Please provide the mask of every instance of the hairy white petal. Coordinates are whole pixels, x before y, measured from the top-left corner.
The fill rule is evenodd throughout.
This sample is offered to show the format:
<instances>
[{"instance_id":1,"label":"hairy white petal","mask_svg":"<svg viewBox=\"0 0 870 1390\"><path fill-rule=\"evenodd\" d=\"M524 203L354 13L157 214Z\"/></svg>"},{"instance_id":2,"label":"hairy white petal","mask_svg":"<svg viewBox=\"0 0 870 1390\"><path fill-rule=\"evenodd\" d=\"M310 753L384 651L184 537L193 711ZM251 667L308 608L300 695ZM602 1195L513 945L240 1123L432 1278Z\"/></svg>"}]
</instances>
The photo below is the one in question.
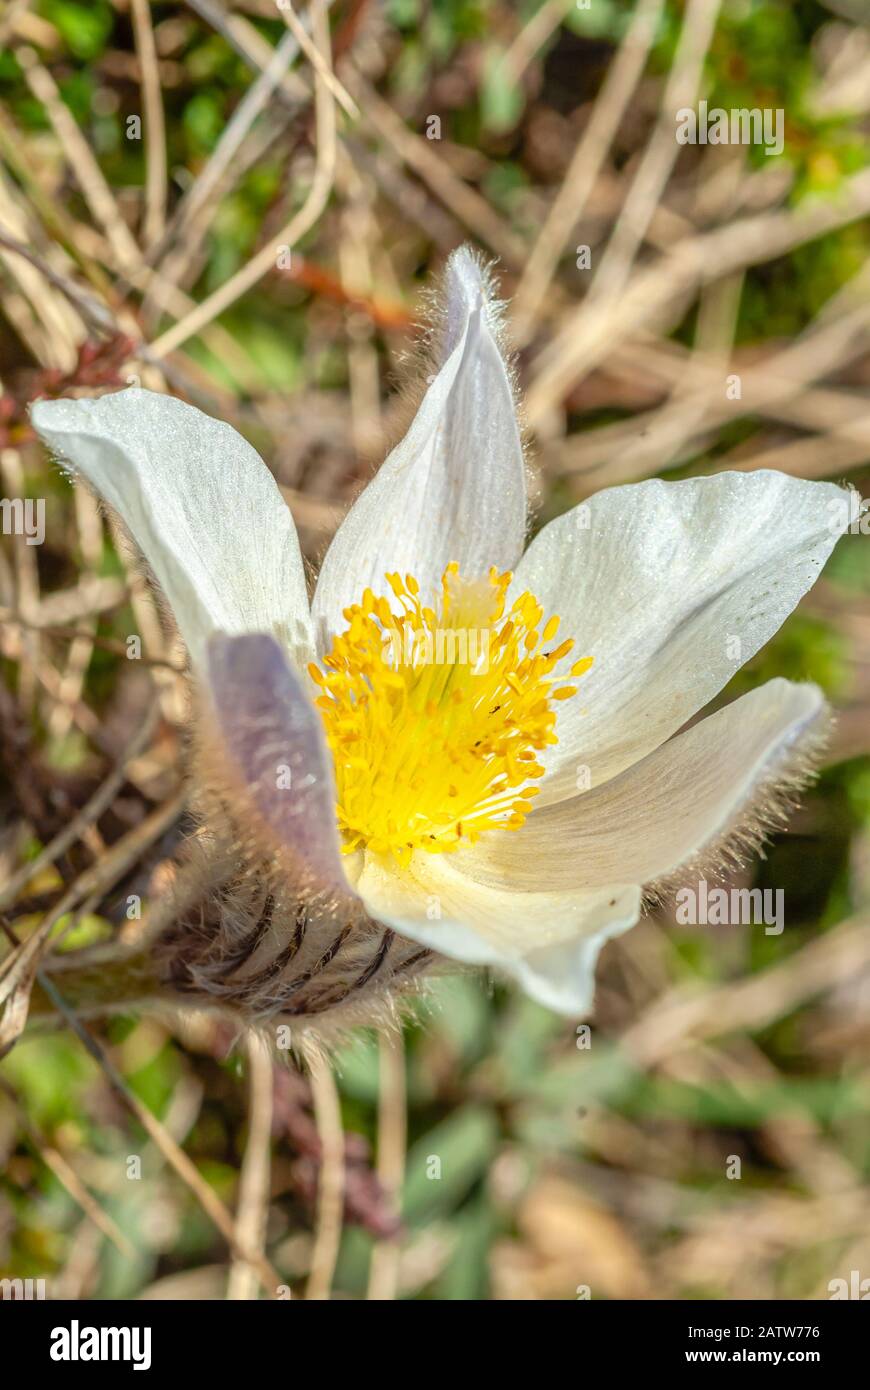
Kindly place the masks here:
<instances>
[{"instance_id":1,"label":"hairy white petal","mask_svg":"<svg viewBox=\"0 0 870 1390\"><path fill-rule=\"evenodd\" d=\"M836 485L804 481L776 472L735 472L677 482L652 481L610 489L551 522L533 542L518 569L512 591L532 590L548 611L562 615L561 637L574 636L577 646L562 665L562 675L577 656L593 655L596 663L580 683L578 695L560 706L556 732L560 742L543 757L547 771L538 805L573 795L588 777L593 786L608 780L658 746L704 706L775 632L815 580L849 518L850 493Z\"/></svg>"},{"instance_id":2,"label":"hairy white petal","mask_svg":"<svg viewBox=\"0 0 870 1390\"><path fill-rule=\"evenodd\" d=\"M682 865L697 863L726 843L731 832L750 836L776 801L777 789L805 771L806 742L816 743L827 709L818 687L774 679L694 725L612 780L580 796L535 810L518 832L498 832L483 836L477 845L455 855L457 870L493 888L507 884L518 890L594 890L618 880L652 884L668 878Z\"/></svg>"},{"instance_id":3,"label":"hairy white petal","mask_svg":"<svg viewBox=\"0 0 870 1390\"><path fill-rule=\"evenodd\" d=\"M624 884L593 892L519 892L477 884L457 870L452 856L417 853L405 871L369 854L356 888L371 915L393 926L397 931L446 956L468 964L491 966L515 980L533 999L559 1012L581 1016L590 1010L593 1001L595 964L603 943L634 925L640 912L641 892L637 885ZM436 909L442 916L431 920Z\"/></svg>"},{"instance_id":4,"label":"hairy white petal","mask_svg":"<svg viewBox=\"0 0 870 1390\"><path fill-rule=\"evenodd\" d=\"M229 756L231 771L280 845L294 854L300 870L320 886L348 894L335 817L335 788L333 768L320 717L290 665L283 647L268 634L249 633L232 637L221 634L211 637L208 647L209 693L220 733Z\"/></svg>"},{"instance_id":5,"label":"hairy white petal","mask_svg":"<svg viewBox=\"0 0 870 1390\"><path fill-rule=\"evenodd\" d=\"M40 401L32 408L32 425L54 453L85 479L120 516L151 567L171 607L194 663L203 666L207 639L214 632L269 631L300 651L300 660L310 648L310 620L303 567L293 519L269 471L252 446L231 427L170 396L139 389L130 389L96 399Z\"/></svg>"},{"instance_id":6,"label":"hairy white petal","mask_svg":"<svg viewBox=\"0 0 870 1390\"><path fill-rule=\"evenodd\" d=\"M443 340L445 359L426 393L409 430L349 512L324 558L312 609L321 651L345 624L341 614L369 585L376 594L389 594L384 572L412 573L419 579L424 602L432 603L448 562L457 561L464 576L483 577L493 564L501 569L514 568L521 555L527 518L524 465L509 377L497 343L495 312L488 301L486 278L469 250L463 249L450 258Z\"/></svg>"}]
</instances>

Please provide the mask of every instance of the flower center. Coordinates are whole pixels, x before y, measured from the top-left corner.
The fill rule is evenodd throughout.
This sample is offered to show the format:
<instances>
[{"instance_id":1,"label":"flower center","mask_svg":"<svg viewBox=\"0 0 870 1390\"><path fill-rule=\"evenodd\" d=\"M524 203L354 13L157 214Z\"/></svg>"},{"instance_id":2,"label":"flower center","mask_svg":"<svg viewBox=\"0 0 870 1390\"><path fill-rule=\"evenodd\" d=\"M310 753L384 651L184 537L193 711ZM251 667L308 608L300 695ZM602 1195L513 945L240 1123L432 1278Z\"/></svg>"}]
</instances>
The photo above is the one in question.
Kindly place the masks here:
<instances>
[{"instance_id":1,"label":"flower center","mask_svg":"<svg viewBox=\"0 0 870 1390\"><path fill-rule=\"evenodd\" d=\"M454 561L444 572L439 610L421 606L418 583L411 575L387 574L396 604L365 589L360 603L343 610L348 625L319 666L308 668L321 693L317 699L334 759L338 799L337 814L346 853L364 846L407 863L413 850L454 851L462 840L473 844L485 830L520 828L538 791L532 784L545 771L535 755L557 741L555 703L577 694L575 685L555 686L549 675L574 644L570 639L552 647L561 620L553 615L541 626L544 611L532 593L523 593L505 614L506 593L512 577L493 568L486 580L463 580ZM571 676L580 676L593 664L590 656L571 666Z\"/></svg>"}]
</instances>

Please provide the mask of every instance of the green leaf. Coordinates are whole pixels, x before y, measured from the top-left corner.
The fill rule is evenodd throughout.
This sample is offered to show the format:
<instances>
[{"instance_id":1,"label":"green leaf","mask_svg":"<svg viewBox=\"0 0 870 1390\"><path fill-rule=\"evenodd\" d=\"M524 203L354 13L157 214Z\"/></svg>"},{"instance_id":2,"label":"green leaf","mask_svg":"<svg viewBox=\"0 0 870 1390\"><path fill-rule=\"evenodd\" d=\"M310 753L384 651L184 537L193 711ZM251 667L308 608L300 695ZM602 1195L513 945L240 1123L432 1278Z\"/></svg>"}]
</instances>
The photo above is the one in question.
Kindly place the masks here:
<instances>
[{"instance_id":1,"label":"green leaf","mask_svg":"<svg viewBox=\"0 0 870 1390\"><path fill-rule=\"evenodd\" d=\"M498 1146L498 1128L492 1111L468 1104L429 1131L412 1148L409 1154L402 1210L408 1222L420 1224L459 1205L477 1181L486 1174Z\"/></svg>"},{"instance_id":2,"label":"green leaf","mask_svg":"<svg viewBox=\"0 0 870 1390\"><path fill-rule=\"evenodd\" d=\"M482 118L485 126L495 132L510 130L517 124L524 106L524 96L522 88L513 78L504 61L505 53L504 49L492 47L487 52L484 59L480 97Z\"/></svg>"}]
</instances>

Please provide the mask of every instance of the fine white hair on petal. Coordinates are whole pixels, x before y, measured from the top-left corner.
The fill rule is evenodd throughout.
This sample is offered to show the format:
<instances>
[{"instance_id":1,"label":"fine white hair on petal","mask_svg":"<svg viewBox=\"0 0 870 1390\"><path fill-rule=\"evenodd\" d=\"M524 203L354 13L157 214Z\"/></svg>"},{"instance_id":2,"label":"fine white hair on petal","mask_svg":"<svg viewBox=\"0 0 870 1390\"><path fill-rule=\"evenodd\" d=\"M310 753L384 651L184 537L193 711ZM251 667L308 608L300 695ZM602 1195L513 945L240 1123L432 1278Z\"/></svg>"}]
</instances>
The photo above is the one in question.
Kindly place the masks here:
<instances>
[{"instance_id":1,"label":"fine white hair on petal","mask_svg":"<svg viewBox=\"0 0 870 1390\"><path fill-rule=\"evenodd\" d=\"M250 633L236 636L214 635L208 643L209 693L220 733L236 778L279 844L293 854L300 869L320 887L347 894L351 892L344 874L335 817L336 796L332 764L319 714L312 704L279 643L268 634Z\"/></svg>"},{"instance_id":2,"label":"fine white hair on petal","mask_svg":"<svg viewBox=\"0 0 870 1390\"><path fill-rule=\"evenodd\" d=\"M618 880L654 885L670 879L679 869L718 860L726 847L754 842L776 819L782 789L792 793L806 778L827 720L827 707L819 688L776 678L705 718L615 778L586 793L534 811L518 832L495 832L454 856L458 872L492 888L510 883L516 890L591 891Z\"/></svg>"},{"instance_id":3,"label":"fine white hair on petal","mask_svg":"<svg viewBox=\"0 0 870 1390\"><path fill-rule=\"evenodd\" d=\"M852 493L836 485L799 479L773 471L733 472L674 482L655 480L605 490L548 524L534 540L518 568L510 594L530 588L548 612L561 614L560 637L574 637L576 647L556 671L563 677L577 656L594 656L594 665L581 681L578 696L560 705L556 730L559 742L542 756L546 770L537 806L573 796L582 785L596 786L623 771L666 740L719 692L733 675L774 634L815 580L854 511Z\"/></svg>"},{"instance_id":4,"label":"fine white hair on petal","mask_svg":"<svg viewBox=\"0 0 870 1390\"><path fill-rule=\"evenodd\" d=\"M315 593L313 613L321 651L344 625L343 610L358 600L365 586L389 596L384 572L413 573L420 582L423 601L431 604L438 594L442 574L450 561L457 561L463 574L474 579L486 575L493 564L502 570L515 568L522 552L526 523L525 467L510 378L497 341L498 314L488 295L488 277L472 254L463 248L448 263L440 340L445 355L406 434L350 510L326 554Z\"/></svg>"},{"instance_id":5,"label":"fine white hair on petal","mask_svg":"<svg viewBox=\"0 0 870 1390\"><path fill-rule=\"evenodd\" d=\"M369 854L356 887L370 914L419 943L462 963L492 967L516 981L532 998L554 1011L576 1016L588 1014L593 1002L596 961L603 943L635 925L641 910L641 888L625 882L603 889L562 893L553 891L519 892L507 887L495 888L473 882L455 867L454 856L417 853L406 870ZM439 915L433 920L433 903Z\"/></svg>"},{"instance_id":6,"label":"fine white hair on petal","mask_svg":"<svg viewBox=\"0 0 870 1390\"><path fill-rule=\"evenodd\" d=\"M467 244L452 253L447 263L441 296L436 295L431 313L434 336L440 336L439 355L442 362L446 360L462 339L469 316L481 305L489 332L502 350L503 320L505 305L498 297L492 265L483 261Z\"/></svg>"},{"instance_id":7,"label":"fine white hair on petal","mask_svg":"<svg viewBox=\"0 0 870 1390\"><path fill-rule=\"evenodd\" d=\"M270 472L251 445L231 427L170 396L133 388L95 399L70 399L36 402L30 415L34 428L57 457L88 482L122 520L152 570L169 603L194 664L203 667L207 639L214 632L271 631L300 652L302 661L310 650L310 619L303 565L293 519Z\"/></svg>"}]
</instances>

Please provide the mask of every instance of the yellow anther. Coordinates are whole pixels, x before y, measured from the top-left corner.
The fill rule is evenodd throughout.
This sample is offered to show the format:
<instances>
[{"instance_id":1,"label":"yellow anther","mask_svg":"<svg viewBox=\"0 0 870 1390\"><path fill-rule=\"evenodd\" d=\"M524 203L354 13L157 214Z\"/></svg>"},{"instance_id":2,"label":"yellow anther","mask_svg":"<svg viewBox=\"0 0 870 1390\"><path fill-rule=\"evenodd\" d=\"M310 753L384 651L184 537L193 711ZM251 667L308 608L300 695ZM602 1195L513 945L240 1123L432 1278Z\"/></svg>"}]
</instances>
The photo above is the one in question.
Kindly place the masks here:
<instances>
[{"instance_id":1,"label":"yellow anther","mask_svg":"<svg viewBox=\"0 0 870 1390\"><path fill-rule=\"evenodd\" d=\"M545 774L537 755L557 742L555 704L576 694L576 686L552 686L553 669L574 646L568 639L552 652L545 649L559 629L559 617L551 616L541 629L543 610L533 594L524 592L505 610L512 574L491 569L486 580L462 580L456 561L444 570L439 608L421 606L419 584L413 575L387 574L386 579L400 612L366 588L359 603L346 610L347 631L336 637L321 666L309 666L334 759L338 798L337 812L346 853L363 846L407 864L413 851L448 852L494 828L519 829L539 788L528 785ZM580 676L593 662L589 657L572 665L571 676Z\"/></svg>"}]
</instances>

